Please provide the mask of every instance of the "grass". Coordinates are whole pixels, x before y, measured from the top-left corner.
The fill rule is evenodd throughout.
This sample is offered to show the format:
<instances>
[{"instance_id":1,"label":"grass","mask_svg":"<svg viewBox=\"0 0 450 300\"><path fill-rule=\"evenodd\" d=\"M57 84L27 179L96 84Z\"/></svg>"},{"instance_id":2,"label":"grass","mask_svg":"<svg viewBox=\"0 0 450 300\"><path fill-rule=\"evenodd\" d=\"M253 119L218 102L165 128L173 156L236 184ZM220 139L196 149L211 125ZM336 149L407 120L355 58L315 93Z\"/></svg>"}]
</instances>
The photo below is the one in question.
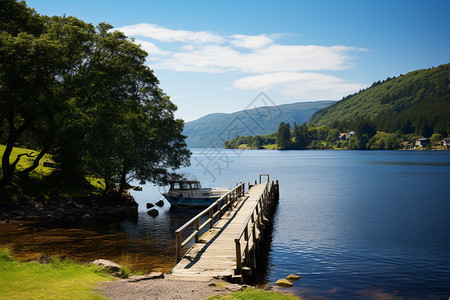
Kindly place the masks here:
<instances>
[{"instance_id":1,"label":"grass","mask_svg":"<svg viewBox=\"0 0 450 300\"><path fill-rule=\"evenodd\" d=\"M270 144L262 146L266 149L269 149L274 150L278 149L278 148L277 144Z\"/></svg>"},{"instance_id":2,"label":"grass","mask_svg":"<svg viewBox=\"0 0 450 300\"><path fill-rule=\"evenodd\" d=\"M113 280L113 278L102 272L96 267L88 265L78 264L72 261L61 261L54 258L47 264L20 262L15 261L12 256L10 250L4 248L0 248L0 299L106 299L96 292L96 287L102 282Z\"/></svg>"},{"instance_id":3,"label":"grass","mask_svg":"<svg viewBox=\"0 0 450 300\"><path fill-rule=\"evenodd\" d=\"M54 163L52 155L46 154L40 161L39 166L30 173L30 180L24 180L17 177L13 179L14 187L6 188L0 191L0 200L17 202L22 195L26 198L40 195L48 199L51 193L57 194L61 197L80 196L95 194L100 193L104 188L104 180L93 177L87 177L84 182L80 182L72 181L64 183L56 176L49 176L56 170L54 167L44 166L44 162ZM34 150L24 148L14 147L10 157L10 162L14 161L19 154L26 153L33 153L35 156L38 152ZM18 171L22 170L32 165L34 158L23 156L16 167ZM2 157L6 147L0 144L0 158ZM0 178L1 176L1 163L0 165Z\"/></svg>"},{"instance_id":4,"label":"grass","mask_svg":"<svg viewBox=\"0 0 450 300\"><path fill-rule=\"evenodd\" d=\"M44 162L54 163L50 154L45 154L41 160L38 167L30 175L42 178L44 176L48 176L56 169L49 167L43 167ZM14 147L10 156L10 162L14 161L18 155L26 153L36 155L40 152L24 148ZM32 165L34 158L23 156L17 166L17 170L22 170ZM6 147L5 145L0 145L0 158L2 157Z\"/></svg>"},{"instance_id":5,"label":"grass","mask_svg":"<svg viewBox=\"0 0 450 300\"><path fill-rule=\"evenodd\" d=\"M230 294L224 295L213 296L208 298L208 300L235 300L239 299L244 300L258 300L262 299L267 300L299 300L300 298L294 295L281 293L279 292L274 292L251 288L248 288L243 291L235 292Z\"/></svg>"}]
</instances>

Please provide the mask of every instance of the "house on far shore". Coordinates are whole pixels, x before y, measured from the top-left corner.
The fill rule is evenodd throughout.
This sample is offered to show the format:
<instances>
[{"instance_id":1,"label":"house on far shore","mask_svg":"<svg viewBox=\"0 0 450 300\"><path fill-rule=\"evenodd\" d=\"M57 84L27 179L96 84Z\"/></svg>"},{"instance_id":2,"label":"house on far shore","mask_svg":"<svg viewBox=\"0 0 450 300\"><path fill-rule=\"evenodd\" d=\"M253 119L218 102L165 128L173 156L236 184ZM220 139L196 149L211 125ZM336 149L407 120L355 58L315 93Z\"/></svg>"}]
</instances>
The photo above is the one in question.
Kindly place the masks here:
<instances>
[{"instance_id":1,"label":"house on far shore","mask_svg":"<svg viewBox=\"0 0 450 300\"><path fill-rule=\"evenodd\" d=\"M350 131L349 133L340 133L337 140L340 141L347 141L352 137L350 136L354 135L354 131Z\"/></svg>"},{"instance_id":2,"label":"house on far shore","mask_svg":"<svg viewBox=\"0 0 450 300\"><path fill-rule=\"evenodd\" d=\"M441 140L440 143L441 147L445 148L446 149L450 149L450 138L445 138Z\"/></svg>"},{"instance_id":3,"label":"house on far shore","mask_svg":"<svg viewBox=\"0 0 450 300\"><path fill-rule=\"evenodd\" d=\"M430 139L426 138L420 138L416 140L415 145L416 149L418 147L423 147L421 148L425 147L431 143Z\"/></svg>"}]
</instances>

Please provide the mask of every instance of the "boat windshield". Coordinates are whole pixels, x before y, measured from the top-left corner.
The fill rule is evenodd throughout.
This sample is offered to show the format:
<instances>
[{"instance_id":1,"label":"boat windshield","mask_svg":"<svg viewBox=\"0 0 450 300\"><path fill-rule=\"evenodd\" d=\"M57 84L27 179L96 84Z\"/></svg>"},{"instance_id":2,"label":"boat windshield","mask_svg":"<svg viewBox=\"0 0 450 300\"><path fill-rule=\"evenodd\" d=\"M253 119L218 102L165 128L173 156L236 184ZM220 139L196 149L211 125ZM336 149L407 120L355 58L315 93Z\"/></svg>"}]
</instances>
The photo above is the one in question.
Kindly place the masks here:
<instances>
[{"instance_id":1,"label":"boat windshield","mask_svg":"<svg viewBox=\"0 0 450 300\"><path fill-rule=\"evenodd\" d=\"M197 190L201 189L200 183L198 182L172 182L171 185L170 190Z\"/></svg>"}]
</instances>

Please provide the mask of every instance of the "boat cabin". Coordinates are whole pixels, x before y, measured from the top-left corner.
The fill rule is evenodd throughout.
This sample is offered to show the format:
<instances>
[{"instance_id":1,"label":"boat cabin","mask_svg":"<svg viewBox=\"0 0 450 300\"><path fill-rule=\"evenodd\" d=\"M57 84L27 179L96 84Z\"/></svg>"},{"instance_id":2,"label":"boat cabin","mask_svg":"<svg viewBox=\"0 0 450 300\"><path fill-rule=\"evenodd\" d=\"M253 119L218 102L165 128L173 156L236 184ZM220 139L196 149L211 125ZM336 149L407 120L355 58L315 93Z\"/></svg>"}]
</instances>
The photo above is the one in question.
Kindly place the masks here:
<instances>
[{"instance_id":1,"label":"boat cabin","mask_svg":"<svg viewBox=\"0 0 450 300\"><path fill-rule=\"evenodd\" d=\"M199 181L189 180L174 180L169 182L170 184L170 191L179 190L200 190L202 189L201 185Z\"/></svg>"}]
</instances>

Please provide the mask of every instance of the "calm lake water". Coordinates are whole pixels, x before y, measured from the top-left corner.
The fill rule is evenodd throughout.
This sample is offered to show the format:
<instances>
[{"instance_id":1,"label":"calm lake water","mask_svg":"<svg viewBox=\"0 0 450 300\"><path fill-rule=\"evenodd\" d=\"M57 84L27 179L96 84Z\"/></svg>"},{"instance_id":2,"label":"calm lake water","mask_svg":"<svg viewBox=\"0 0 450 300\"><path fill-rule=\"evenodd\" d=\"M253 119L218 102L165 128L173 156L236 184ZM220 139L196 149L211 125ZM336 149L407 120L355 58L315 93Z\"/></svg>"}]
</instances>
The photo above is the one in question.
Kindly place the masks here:
<instances>
[{"instance_id":1,"label":"calm lake water","mask_svg":"<svg viewBox=\"0 0 450 300\"><path fill-rule=\"evenodd\" d=\"M358 299L378 298L385 299L400 297L407 299L449 299L450 289L450 152L436 151L288 151L204 149L193 149L192 166L181 171L189 177L199 179L204 186L231 188L241 181L254 181L260 173L270 173L271 179L278 179L280 184L280 199L275 214L266 280L270 284L292 273L301 275L302 279L294 284L295 293L305 298ZM147 184L142 192L133 192L141 212L137 221L125 221L116 226L85 229L68 229L38 227L28 224L17 226L8 231L0 227L0 244L8 244L24 258L43 252L47 254L61 253L83 260L101 257L126 260L142 270L170 270L175 262L174 231L198 211L170 209L167 202L156 218L146 215L146 202L154 203L161 198L157 187Z\"/></svg>"}]
</instances>

